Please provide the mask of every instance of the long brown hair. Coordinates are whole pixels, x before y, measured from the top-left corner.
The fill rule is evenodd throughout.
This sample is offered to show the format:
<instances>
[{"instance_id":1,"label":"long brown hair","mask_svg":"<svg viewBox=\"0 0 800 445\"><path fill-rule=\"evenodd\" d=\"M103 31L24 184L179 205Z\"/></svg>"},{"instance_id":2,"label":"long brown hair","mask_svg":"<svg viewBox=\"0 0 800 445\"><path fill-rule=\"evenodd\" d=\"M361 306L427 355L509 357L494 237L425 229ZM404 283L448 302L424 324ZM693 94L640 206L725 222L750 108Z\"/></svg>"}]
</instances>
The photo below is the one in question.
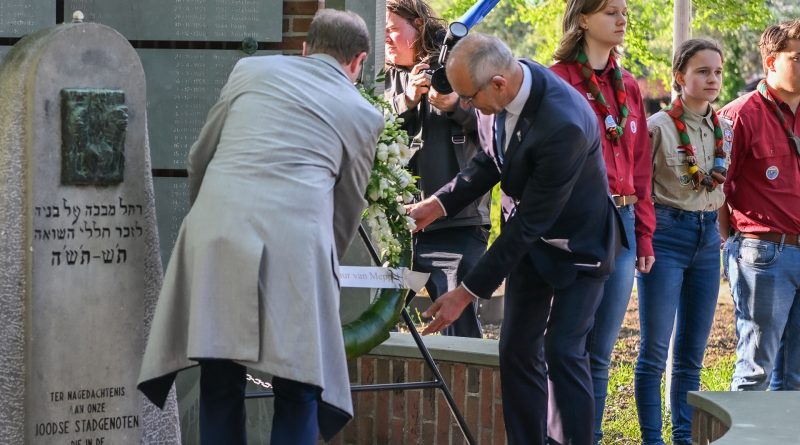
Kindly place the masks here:
<instances>
[{"instance_id":1,"label":"long brown hair","mask_svg":"<svg viewBox=\"0 0 800 445\"><path fill-rule=\"evenodd\" d=\"M575 60L585 44L585 33L580 24L581 15L590 15L598 12L605 8L609 0L568 0L562 24L563 35L554 56L555 61L571 62ZM615 47L612 52L617 56L621 55L620 51Z\"/></svg>"},{"instance_id":2,"label":"long brown hair","mask_svg":"<svg viewBox=\"0 0 800 445\"><path fill-rule=\"evenodd\" d=\"M388 0L386 4L386 8L388 12L393 13L406 20L419 31L419 36L414 43L414 47L416 62L428 60L437 55L441 46L440 38L437 34L445 32L445 21L435 16L430 6L422 0ZM416 20L421 18L421 24Z\"/></svg>"},{"instance_id":3,"label":"long brown hair","mask_svg":"<svg viewBox=\"0 0 800 445\"><path fill-rule=\"evenodd\" d=\"M673 56L672 66L673 78L672 87L676 92L681 93L683 89L676 79L676 74L680 72L685 74L686 66L691 58L700 51L705 50L711 50L719 53L721 59L724 63L724 57L722 49L716 41L708 39L697 38L684 41L676 50Z\"/></svg>"}]
</instances>

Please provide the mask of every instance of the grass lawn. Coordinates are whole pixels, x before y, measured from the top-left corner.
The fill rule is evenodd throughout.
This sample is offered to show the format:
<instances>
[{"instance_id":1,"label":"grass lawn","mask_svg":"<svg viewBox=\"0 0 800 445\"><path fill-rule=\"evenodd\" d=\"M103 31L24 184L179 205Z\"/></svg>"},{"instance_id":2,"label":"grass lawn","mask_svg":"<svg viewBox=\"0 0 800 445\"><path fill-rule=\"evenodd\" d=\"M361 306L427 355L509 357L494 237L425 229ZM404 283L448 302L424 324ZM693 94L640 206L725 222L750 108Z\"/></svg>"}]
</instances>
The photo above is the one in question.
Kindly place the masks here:
<instances>
[{"instance_id":1,"label":"grass lawn","mask_svg":"<svg viewBox=\"0 0 800 445\"><path fill-rule=\"evenodd\" d=\"M609 389L603 426L604 434L603 445L626 445L641 444L641 439L633 390L634 369L639 347L638 298L634 291L612 359L612 367L609 374ZM736 343L733 305L727 284L722 282L713 326L704 360L704 368L701 372L701 390L718 391L728 390L733 370ZM669 412L662 407L662 416L664 428L663 436L667 444L671 444L671 422ZM662 381L662 400L664 400L664 385Z\"/></svg>"}]
</instances>

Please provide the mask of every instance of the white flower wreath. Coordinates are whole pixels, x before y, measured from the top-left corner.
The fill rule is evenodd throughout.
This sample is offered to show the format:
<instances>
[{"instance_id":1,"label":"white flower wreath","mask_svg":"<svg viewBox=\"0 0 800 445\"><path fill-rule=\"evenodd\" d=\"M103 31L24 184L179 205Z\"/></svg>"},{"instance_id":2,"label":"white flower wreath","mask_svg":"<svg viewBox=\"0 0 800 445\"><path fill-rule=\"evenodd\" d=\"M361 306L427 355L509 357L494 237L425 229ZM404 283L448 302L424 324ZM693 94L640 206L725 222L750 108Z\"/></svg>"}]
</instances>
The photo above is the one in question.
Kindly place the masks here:
<instances>
[{"instance_id":1,"label":"white flower wreath","mask_svg":"<svg viewBox=\"0 0 800 445\"><path fill-rule=\"evenodd\" d=\"M372 173L366 192L367 207L364 213L364 218L370 231L372 240L377 246L381 259L390 267L411 267L411 232L415 227L413 219L406 215L404 204L411 202L419 191L415 185L417 180L405 169L413 153L409 147L409 137L401 125L403 120L396 116L387 101L370 90L361 89L362 95L382 112L385 118L385 128L378 140ZM378 296L366 310L355 320L343 326L343 334L347 358L351 359L367 353L389 337L389 330L397 323L408 293L408 289L381 289Z\"/></svg>"}]
</instances>

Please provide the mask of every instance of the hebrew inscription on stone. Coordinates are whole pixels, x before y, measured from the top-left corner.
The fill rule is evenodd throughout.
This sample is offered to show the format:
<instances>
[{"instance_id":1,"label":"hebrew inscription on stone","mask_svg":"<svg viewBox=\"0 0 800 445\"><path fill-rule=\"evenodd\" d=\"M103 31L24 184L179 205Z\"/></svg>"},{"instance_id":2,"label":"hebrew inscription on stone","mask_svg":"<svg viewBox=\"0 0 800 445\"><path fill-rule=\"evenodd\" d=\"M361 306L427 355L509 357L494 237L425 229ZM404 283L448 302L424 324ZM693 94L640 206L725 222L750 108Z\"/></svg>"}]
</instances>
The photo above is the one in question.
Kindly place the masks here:
<instances>
[{"instance_id":1,"label":"hebrew inscription on stone","mask_svg":"<svg viewBox=\"0 0 800 445\"><path fill-rule=\"evenodd\" d=\"M63 185L102 185L117 184L123 182L124 164L124 145L128 120L128 109L125 103L124 92L117 90L89 89L62 89L61 93L62 129L62 158L61 181Z\"/></svg>"},{"instance_id":2,"label":"hebrew inscription on stone","mask_svg":"<svg viewBox=\"0 0 800 445\"><path fill-rule=\"evenodd\" d=\"M33 239L50 249L50 267L77 267L95 265L123 264L127 262L130 242L141 239L144 234L139 220L143 215L143 208L142 204L127 202L120 195L115 202L73 202L61 197L61 202L34 206L34 224Z\"/></svg>"}]
</instances>

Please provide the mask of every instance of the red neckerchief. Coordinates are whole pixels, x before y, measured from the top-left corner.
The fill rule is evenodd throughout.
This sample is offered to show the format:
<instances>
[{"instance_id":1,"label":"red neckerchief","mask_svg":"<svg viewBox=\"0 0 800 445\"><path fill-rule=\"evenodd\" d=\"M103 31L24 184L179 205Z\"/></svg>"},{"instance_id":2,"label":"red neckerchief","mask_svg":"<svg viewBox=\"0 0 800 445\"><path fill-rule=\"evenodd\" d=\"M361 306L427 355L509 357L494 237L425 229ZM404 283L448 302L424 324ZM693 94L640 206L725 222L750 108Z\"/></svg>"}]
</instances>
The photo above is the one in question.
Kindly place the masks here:
<instances>
[{"instance_id":1,"label":"red neckerchief","mask_svg":"<svg viewBox=\"0 0 800 445\"><path fill-rule=\"evenodd\" d=\"M684 116L684 109L680 95L664 110L672 119L679 136L681 145L677 148L685 149L687 156L686 160L688 167L688 171L692 176L695 190L699 189L700 185L704 185L709 192L714 190L716 186L725 182L727 171L724 167L724 165L726 155L723 149L723 132L716 112L712 108L712 122L714 127L715 147L715 158L714 167L707 173L697 166L697 161L694 149L692 145L688 134Z\"/></svg>"},{"instance_id":2,"label":"red neckerchief","mask_svg":"<svg viewBox=\"0 0 800 445\"><path fill-rule=\"evenodd\" d=\"M604 117L604 123L607 138L615 140L622 136L628 116L628 108L626 104L626 93L621 70L612 53L609 57L608 64L612 67L614 75L614 84L616 100L620 108L619 125L612 115L606 99L600 90L596 75L594 71L589 63L587 55L582 51L577 56L576 61L581 67L581 73L585 81L586 87L595 99L594 103Z\"/></svg>"}]
</instances>

